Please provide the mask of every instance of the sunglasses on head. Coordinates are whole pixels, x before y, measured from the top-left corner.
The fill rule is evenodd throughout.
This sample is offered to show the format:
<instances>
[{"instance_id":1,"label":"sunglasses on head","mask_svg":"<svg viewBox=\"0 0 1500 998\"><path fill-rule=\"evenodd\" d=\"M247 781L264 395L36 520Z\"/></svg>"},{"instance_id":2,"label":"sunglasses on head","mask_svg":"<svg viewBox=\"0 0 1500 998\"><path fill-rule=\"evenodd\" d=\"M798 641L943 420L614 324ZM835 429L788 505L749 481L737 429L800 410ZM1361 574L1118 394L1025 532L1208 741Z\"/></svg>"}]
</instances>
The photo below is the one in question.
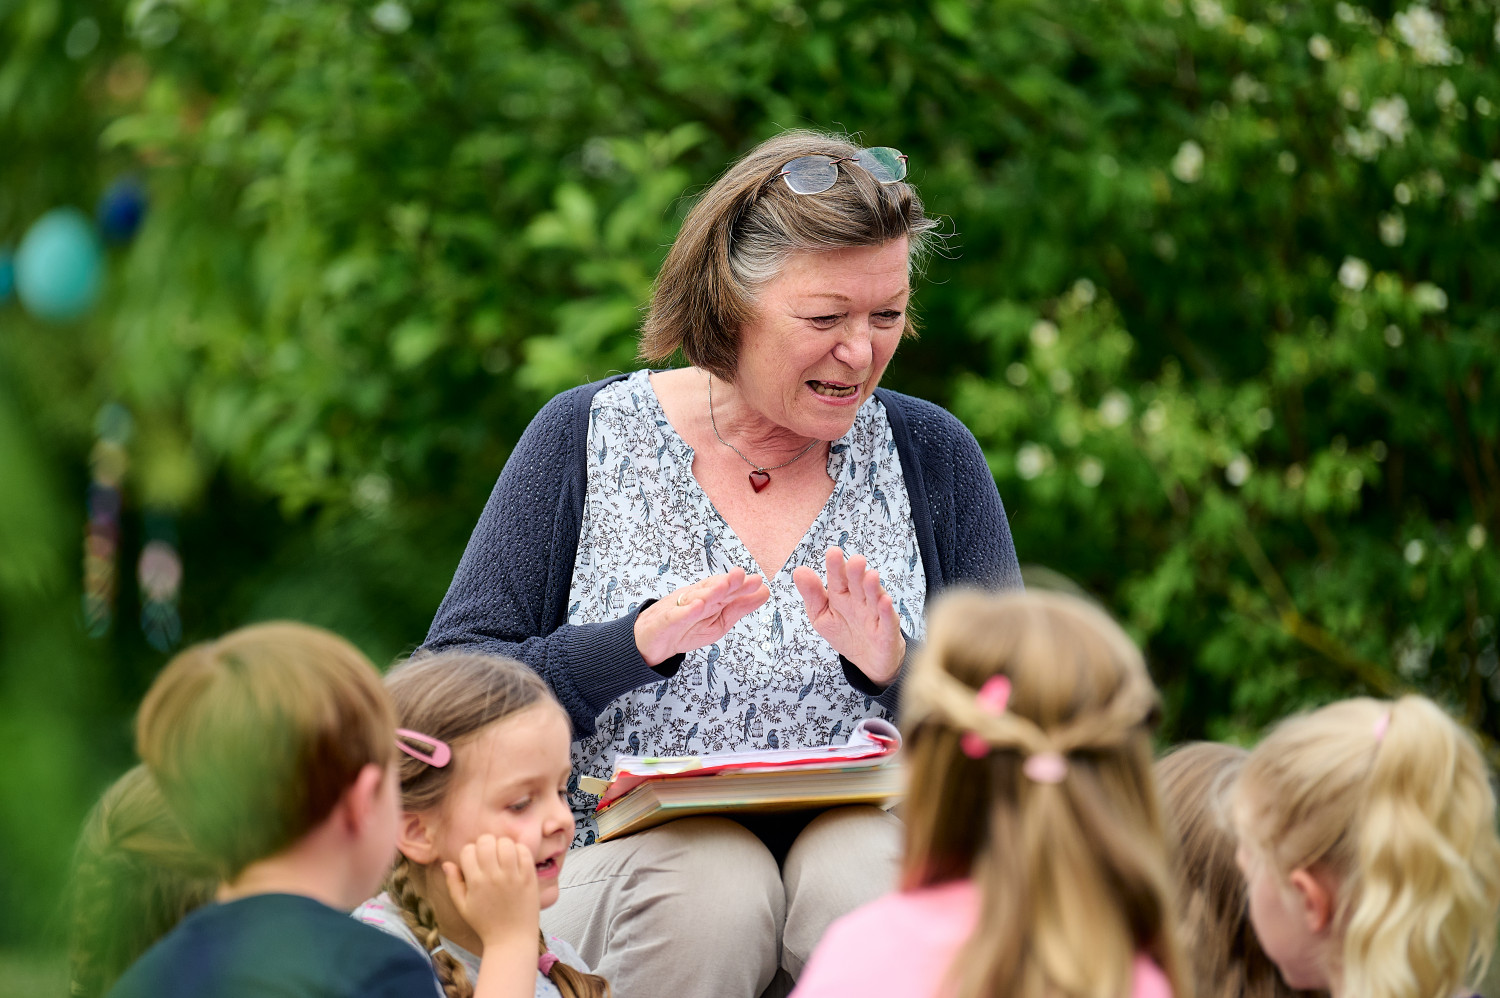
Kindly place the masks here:
<instances>
[{"instance_id":1,"label":"sunglasses on head","mask_svg":"<svg viewBox=\"0 0 1500 998\"><path fill-rule=\"evenodd\" d=\"M787 162L779 174L794 193L806 195L823 193L833 187L838 178L838 163L857 162L881 185L899 182L907 176L907 156L893 147L874 147L859 150L854 156L838 157L818 154L799 157Z\"/></svg>"}]
</instances>

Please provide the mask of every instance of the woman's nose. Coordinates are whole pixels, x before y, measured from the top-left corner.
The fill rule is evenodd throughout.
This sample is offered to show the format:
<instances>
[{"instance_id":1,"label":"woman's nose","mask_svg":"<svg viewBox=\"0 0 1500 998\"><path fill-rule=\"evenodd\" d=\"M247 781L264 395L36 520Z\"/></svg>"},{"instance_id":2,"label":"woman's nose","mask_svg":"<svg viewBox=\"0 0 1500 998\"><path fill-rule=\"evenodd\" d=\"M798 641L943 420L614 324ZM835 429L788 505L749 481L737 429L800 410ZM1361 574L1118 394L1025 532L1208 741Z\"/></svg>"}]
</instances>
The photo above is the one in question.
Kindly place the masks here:
<instances>
[{"instance_id":1,"label":"woman's nose","mask_svg":"<svg viewBox=\"0 0 1500 998\"><path fill-rule=\"evenodd\" d=\"M834 350L834 357L847 366L857 371L864 371L870 364L873 356L872 341L872 328L868 317L860 318L851 317L845 326L845 330Z\"/></svg>"}]
</instances>

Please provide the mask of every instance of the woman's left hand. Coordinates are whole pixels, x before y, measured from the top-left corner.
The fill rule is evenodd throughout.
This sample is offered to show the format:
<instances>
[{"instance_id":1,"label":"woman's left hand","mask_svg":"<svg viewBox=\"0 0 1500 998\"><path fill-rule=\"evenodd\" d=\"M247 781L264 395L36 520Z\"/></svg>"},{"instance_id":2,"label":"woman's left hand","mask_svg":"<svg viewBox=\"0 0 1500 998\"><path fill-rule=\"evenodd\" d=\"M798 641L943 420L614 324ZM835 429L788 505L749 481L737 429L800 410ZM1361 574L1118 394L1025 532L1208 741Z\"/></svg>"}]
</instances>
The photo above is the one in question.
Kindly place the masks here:
<instances>
[{"instance_id":1,"label":"woman's left hand","mask_svg":"<svg viewBox=\"0 0 1500 998\"><path fill-rule=\"evenodd\" d=\"M866 559L858 554L846 561L840 548L834 547L826 551L827 586L812 569L803 565L793 571L793 580L806 605L811 625L836 651L855 665L875 684L885 686L894 680L906 653L906 644L892 599L881 586L878 572L868 567Z\"/></svg>"}]
</instances>

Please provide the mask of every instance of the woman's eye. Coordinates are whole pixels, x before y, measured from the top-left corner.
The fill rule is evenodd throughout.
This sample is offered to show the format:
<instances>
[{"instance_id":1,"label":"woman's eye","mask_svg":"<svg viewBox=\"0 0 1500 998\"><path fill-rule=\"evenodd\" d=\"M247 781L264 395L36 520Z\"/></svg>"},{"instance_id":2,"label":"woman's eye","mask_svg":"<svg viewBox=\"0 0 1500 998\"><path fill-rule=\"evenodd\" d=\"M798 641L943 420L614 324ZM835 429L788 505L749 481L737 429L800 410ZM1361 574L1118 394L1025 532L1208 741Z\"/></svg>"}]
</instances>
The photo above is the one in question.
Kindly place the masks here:
<instances>
[{"instance_id":1,"label":"woman's eye","mask_svg":"<svg viewBox=\"0 0 1500 998\"><path fill-rule=\"evenodd\" d=\"M830 328L839 322L844 317L841 315L825 315L823 316L814 316L809 318L810 322L819 328Z\"/></svg>"},{"instance_id":2,"label":"woman's eye","mask_svg":"<svg viewBox=\"0 0 1500 998\"><path fill-rule=\"evenodd\" d=\"M894 324L902 319L903 315L902 311L892 310L888 310L875 313L875 319L883 324L889 325Z\"/></svg>"}]
</instances>

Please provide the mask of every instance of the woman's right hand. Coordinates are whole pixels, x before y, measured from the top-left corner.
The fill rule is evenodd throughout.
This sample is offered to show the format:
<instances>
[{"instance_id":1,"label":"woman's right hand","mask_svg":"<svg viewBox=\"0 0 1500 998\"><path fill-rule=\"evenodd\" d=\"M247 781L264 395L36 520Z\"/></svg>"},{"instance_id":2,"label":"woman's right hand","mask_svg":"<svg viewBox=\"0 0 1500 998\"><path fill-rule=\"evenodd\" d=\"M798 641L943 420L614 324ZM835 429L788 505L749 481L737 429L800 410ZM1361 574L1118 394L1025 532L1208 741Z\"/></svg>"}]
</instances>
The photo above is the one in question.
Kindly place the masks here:
<instances>
[{"instance_id":1,"label":"woman's right hand","mask_svg":"<svg viewBox=\"0 0 1500 998\"><path fill-rule=\"evenodd\" d=\"M533 961L539 929L539 886L533 857L527 846L510 839L486 834L461 849L458 863L447 861L442 864L450 896L459 914L484 944L486 960L493 951L516 948L523 954L532 954Z\"/></svg>"},{"instance_id":2,"label":"woman's right hand","mask_svg":"<svg viewBox=\"0 0 1500 998\"><path fill-rule=\"evenodd\" d=\"M721 639L742 617L763 605L769 598L769 590L759 575L748 575L742 567L678 589L639 613L634 628L637 648L645 661L653 667L673 657L713 643Z\"/></svg>"}]
</instances>

